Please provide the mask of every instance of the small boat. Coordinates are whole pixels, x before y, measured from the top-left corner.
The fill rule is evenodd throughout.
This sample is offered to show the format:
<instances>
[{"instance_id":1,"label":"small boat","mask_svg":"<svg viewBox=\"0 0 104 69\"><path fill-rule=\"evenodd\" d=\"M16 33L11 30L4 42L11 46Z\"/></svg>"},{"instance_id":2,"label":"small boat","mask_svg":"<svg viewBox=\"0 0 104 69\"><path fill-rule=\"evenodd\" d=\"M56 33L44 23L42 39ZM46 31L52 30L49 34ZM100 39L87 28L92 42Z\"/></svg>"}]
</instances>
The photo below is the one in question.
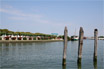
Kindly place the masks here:
<instances>
[{"instance_id":1,"label":"small boat","mask_svg":"<svg viewBox=\"0 0 104 69\"><path fill-rule=\"evenodd\" d=\"M104 40L104 38L98 38L98 40Z\"/></svg>"},{"instance_id":2,"label":"small boat","mask_svg":"<svg viewBox=\"0 0 104 69\"><path fill-rule=\"evenodd\" d=\"M71 40L73 41L77 41L79 38L80 37L73 35L75 36L71 36Z\"/></svg>"},{"instance_id":3,"label":"small boat","mask_svg":"<svg viewBox=\"0 0 104 69\"><path fill-rule=\"evenodd\" d=\"M76 35L76 30L75 28L75 33L72 37L71 35L71 39L72 41L76 41L80 38L77 36Z\"/></svg>"}]
</instances>

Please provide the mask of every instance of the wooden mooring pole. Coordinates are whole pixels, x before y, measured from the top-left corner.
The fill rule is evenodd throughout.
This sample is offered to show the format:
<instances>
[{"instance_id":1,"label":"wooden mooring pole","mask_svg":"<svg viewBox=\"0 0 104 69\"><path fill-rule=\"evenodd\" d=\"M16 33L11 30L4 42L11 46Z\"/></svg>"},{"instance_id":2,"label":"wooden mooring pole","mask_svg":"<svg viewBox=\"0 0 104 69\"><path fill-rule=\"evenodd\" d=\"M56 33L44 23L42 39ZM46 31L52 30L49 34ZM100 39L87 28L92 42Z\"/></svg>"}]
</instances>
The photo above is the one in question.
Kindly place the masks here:
<instances>
[{"instance_id":1,"label":"wooden mooring pole","mask_svg":"<svg viewBox=\"0 0 104 69\"><path fill-rule=\"evenodd\" d=\"M94 31L94 53L93 60L96 61L97 61L97 47L98 35L98 30L96 28Z\"/></svg>"},{"instance_id":2,"label":"wooden mooring pole","mask_svg":"<svg viewBox=\"0 0 104 69\"><path fill-rule=\"evenodd\" d=\"M66 65L66 58L67 46L67 33L68 35L67 27L65 27L64 32L64 43L63 54L63 58L62 65Z\"/></svg>"},{"instance_id":3,"label":"wooden mooring pole","mask_svg":"<svg viewBox=\"0 0 104 69\"><path fill-rule=\"evenodd\" d=\"M78 52L78 58L77 62L80 63L81 63L82 53L83 40L83 38L84 32L82 27L80 27L79 35L79 39Z\"/></svg>"}]
</instances>

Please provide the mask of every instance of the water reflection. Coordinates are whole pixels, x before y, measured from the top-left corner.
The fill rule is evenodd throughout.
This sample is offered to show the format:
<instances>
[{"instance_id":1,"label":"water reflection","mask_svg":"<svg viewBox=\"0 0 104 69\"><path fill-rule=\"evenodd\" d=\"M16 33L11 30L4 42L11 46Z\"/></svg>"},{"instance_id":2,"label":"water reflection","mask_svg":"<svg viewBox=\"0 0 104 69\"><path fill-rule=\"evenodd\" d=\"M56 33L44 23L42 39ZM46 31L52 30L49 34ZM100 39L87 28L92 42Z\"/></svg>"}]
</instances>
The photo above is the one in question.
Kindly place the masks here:
<instances>
[{"instance_id":1,"label":"water reflection","mask_svg":"<svg viewBox=\"0 0 104 69\"><path fill-rule=\"evenodd\" d=\"M62 65L62 69L66 69L66 65Z\"/></svg>"},{"instance_id":2,"label":"water reflection","mask_svg":"<svg viewBox=\"0 0 104 69\"><path fill-rule=\"evenodd\" d=\"M4 68L3 69L7 68L14 69L12 68L16 69L14 68L21 69L21 68L28 69L33 69L31 68L40 69L103 69L103 62L100 57L101 57L103 56L99 54L103 54L102 49L103 51L102 45L99 45L100 48L98 48L98 53L99 55L98 62L93 62L92 58L86 58L88 57L92 55L93 55L93 46L88 45L89 43L90 42L85 42L85 45L83 49L85 50L84 52L83 50L84 57L85 55L83 62L81 64L77 64L77 52L78 46L76 42L68 42L68 55L67 55L69 59L68 58L68 62L66 66L62 66L61 64L63 51L63 42L50 42L44 43L46 42L42 43L37 42L35 43L0 43L0 68ZM89 53L88 50L88 49L91 49ZM59 66L56 65L59 64ZM98 43L101 44L103 43ZM87 52L85 51L87 50ZM46 65L45 63L46 61ZM93 44L93 41L92 42ZM87 64L89 65L86 65Z\"/></svg>"},{"instance_id":3,"label":"water reflection","mask_svg":"<svg viewBox=\"0 0 104 69\"><path fill-rule=\"evenodd\" d=\"M97 61L93 61L94 69L97 69Z\"/></svg>"},{"instance_id":4,"label":"water reflection","mask_svg":"<svg viewBox=\"0 0 104 69\"><path fill-rule=\"evenodd\" d=\"M81 69L81 63L77 63L78 69Z\"/></svg>"}]
</instances>

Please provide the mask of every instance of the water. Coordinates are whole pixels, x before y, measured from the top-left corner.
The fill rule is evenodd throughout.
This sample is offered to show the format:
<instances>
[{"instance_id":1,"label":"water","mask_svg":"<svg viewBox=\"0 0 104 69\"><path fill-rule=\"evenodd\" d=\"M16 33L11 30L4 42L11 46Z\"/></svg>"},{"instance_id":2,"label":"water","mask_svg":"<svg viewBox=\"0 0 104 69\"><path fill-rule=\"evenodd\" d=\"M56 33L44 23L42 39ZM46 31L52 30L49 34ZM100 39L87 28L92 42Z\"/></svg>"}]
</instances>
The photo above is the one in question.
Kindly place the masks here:
<instances>
[{"instance_id":1,"label":"water","mask_svg":"<svg viewBox=\"0 0 104 69\"><path fill-rule=\"evenodd\" d=\"M103 40L99 40L98 43L98 54L97 61L98 59L97 63L94 64L93 61L94 42L93 40L84 40L82 56L82 61L81 65L77 65L77 58L78 54L77 56L78 48L78 41L70 41L68 42L67 53L67 60L66 64L67 63L66 67L62 67L62 63L63 49L63 42L43 42L27 43L0 43L0 68L3 69L104 69L104 53L103 49L104 51L104 45L103 47L104 42Z\"/></svg>"}]
</instances>

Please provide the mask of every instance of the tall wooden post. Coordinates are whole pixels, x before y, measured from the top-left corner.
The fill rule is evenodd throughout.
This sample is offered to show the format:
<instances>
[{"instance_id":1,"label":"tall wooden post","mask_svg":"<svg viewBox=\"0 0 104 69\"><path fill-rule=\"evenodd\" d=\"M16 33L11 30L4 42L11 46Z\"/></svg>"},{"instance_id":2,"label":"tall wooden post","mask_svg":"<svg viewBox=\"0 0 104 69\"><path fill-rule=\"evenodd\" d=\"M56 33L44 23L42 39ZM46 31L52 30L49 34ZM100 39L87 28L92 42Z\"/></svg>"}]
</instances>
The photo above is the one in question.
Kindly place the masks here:
<instances>
[{"instance_id":1,"label":"tall wooden post","mask_svg":"<svg viewBox=\"0 0 104 69\"><path fill-rule=\"evenodd\" d=\"M98 34L98 30L96 28L94 31L94 53L93 60L96 61L97 61L97 46Z\"/></svg>"},{"instance_id":2,"label":"tall wooden post","mask_svg":"<svg viewBox=\"0 0 104 69\"><path fill-rule=\"evenodd\" d=\"M65 27L64 32L64 42L63 55L63 60L62 64L65 65L66 65L66 58L67 46L67 33L68 35L67 27Z\"/></svg>"},{"instance_id":3,"label":"tall wooden post","mask_svg":"<svg viewBox=\"0 0 104 69\"><path fill-rule=\"evenodd\" d=\"M83 41L84 32L82 27L80 27L79 35L79 39L78 52L78 61L76 62L81 63L82 53Z\"/></svg>"}]
</instances>

